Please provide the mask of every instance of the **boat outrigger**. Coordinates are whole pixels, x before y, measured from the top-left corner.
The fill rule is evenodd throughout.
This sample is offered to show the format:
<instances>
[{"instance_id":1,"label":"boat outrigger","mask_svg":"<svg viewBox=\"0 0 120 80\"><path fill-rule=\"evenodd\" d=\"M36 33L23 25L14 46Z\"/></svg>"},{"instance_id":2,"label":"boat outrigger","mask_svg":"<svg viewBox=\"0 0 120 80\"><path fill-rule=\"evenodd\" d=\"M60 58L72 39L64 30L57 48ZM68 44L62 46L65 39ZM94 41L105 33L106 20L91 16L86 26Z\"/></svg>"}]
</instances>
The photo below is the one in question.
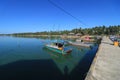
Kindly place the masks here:
<instances>
[{"instance_id":1,"label":"boat outrigger","mask_svg":"<svg viewBox=\"0 0 120 80\"><path fill-rule=\"evenodd\" d=\"M46 49L47 47L48 49L58 53L64 55L69 53L73 50L72 49L68 49L64 47L64 44L60 43L56 43L58 42L54 43L53 43L45 45Z\"/></svg>"}]
</instances>

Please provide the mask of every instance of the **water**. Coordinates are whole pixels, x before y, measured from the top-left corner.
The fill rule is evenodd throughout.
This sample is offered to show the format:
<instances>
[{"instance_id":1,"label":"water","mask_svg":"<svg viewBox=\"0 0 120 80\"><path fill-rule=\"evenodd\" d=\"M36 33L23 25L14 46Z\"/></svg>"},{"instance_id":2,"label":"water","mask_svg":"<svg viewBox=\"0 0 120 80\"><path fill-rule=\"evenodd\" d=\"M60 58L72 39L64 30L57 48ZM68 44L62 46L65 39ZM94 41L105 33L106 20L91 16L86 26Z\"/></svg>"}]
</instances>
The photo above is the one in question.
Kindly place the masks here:
<instances>
[{"instance_id":1,"label":"water","mask_svg":"<svg viewBox=\"0 0 120 80\"><path fill-rule=\"evenodd\" d=\"M72 45L67 46L68 48L72 48L73 50L71 54L64 56L61 55L57 53L51 51L45 48L44 45L50 42L54 41L54 39L50 40L49 39L35 38L25 38L0 36L0 80L84 80L85 77L92 61L94 57L97 50L98 46L94 46L93 48L89 48L70 46Z\"/></svg>"}]
</instances>

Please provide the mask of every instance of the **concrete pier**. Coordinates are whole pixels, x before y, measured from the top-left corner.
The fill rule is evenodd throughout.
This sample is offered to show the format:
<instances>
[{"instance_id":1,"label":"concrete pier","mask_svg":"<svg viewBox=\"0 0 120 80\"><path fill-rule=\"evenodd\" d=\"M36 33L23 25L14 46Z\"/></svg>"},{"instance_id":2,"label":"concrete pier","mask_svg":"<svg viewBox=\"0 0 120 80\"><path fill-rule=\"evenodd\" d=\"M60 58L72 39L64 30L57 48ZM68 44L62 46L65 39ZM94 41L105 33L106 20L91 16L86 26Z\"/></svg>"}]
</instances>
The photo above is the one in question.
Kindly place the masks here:
<instances>
[{"instance_id":1,"label":"concrete pier","mask_svg":"<svg viewBox=\"0 0 120 80\"><path fill-rule=\"evenodd\" d=\"M97 52L92 64L89 70L89 72L88 72L86 77L85 80L120 80L120 47L117 47L113 45L113 43L109 38L104 36L98 50L98 52Z\"/></svg>"}]
</instances>

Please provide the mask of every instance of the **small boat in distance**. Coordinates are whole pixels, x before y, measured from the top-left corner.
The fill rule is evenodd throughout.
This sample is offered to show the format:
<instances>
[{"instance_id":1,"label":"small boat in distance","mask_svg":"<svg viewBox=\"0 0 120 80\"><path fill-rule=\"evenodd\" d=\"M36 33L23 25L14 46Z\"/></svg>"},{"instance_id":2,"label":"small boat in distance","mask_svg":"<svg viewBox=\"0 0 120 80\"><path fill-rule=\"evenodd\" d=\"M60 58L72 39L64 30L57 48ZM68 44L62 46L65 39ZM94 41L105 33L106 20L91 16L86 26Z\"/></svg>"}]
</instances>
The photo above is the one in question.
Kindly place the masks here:
<instances>
[{"instance_id":1,"label":"small boat in distance","mask_svg":"<svg viewBox=\"0 0 120 80\"><path fill-rule=\"evenodd\" d=\"M82 41L86 43L87 42L91 42L89 43L96 42L97 38L95 36L91 36L87 35L86 36L82 36L81 39Z\"/></svg>"},{"instance_id":2,"label":"small boat in distance","mask_svg":"<svg viewBox=\"0 0 120 80\"><path fill-rule=\"evenodd\" d=\"M75 41L77 42L68 41L68 43L75 46L88 47L88 48L92 46L90 44L86 44L83 42L79 42Z\"/></svg>"},{"instance_id":3,"label":"small boat in distance","mask_svg":"<svg viewBox=\"0 0 120 80\"><path fill-rule=\"evenodd\" d=\"M56 52L60 54L65 55L73 51L71 50L73 49L67 49L64 45L64 44L56 42L53 43L45 45L45 47L52 51Z\"/></svg>"}]
</instances>

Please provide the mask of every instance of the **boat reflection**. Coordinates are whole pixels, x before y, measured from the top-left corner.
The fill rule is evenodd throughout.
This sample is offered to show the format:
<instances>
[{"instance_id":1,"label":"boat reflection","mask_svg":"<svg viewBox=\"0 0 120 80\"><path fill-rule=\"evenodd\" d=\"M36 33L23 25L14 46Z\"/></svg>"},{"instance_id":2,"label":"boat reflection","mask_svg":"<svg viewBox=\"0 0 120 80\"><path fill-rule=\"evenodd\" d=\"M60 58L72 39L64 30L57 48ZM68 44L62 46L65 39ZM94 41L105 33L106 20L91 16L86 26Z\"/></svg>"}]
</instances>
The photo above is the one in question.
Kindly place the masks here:
<instances>
[{"instance_id":1,"label":"boat reflection","mask_svg":"<svg viewBox=\"0 0 120 80\"><path fill-rule=\"evenodd\" d=\"M55 63L58 67L62 73L62 74L67 75L69 75L71 72L78 64L83 58L88 50L84 51L80 52L82 51L79 51L80 50L76 48L77 49L71 53L72 54L64 55L64 56L55 52L52 51L44 47L43 49L47 52L45 53L48 53L51 57L51 58ZM77 52L76 50L77 50L78 50Z\"/></svg>"}]
</instances>

